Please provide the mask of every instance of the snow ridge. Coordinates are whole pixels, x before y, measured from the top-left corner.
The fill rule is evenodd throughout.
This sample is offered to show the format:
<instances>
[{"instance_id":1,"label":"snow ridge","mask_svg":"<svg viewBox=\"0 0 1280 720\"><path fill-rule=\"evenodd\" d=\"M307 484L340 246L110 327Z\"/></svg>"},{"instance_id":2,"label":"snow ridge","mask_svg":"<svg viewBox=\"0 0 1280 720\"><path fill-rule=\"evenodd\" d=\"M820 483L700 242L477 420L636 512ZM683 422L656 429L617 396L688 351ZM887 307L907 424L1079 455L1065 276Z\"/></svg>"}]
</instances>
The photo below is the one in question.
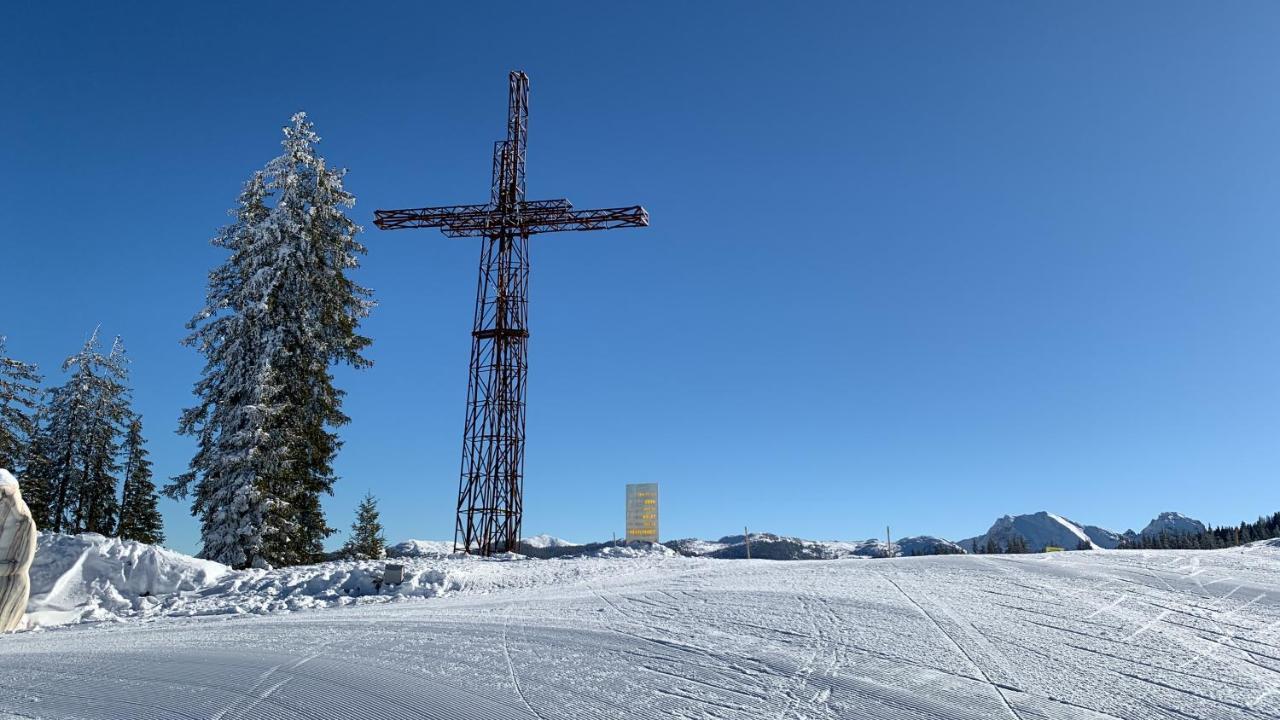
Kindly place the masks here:
<instances>
[{"instance_id":1,"label":"snow ridge","mask_svg":"<svg viewBox=\"0 0 1280 720\"><path fill-rule=\"evenodd\" d=\"M1091 538L1084 532L1082 528L1060 516L1053 513L1045 513L1051 518L1059 523L1071 533L1073 534L1079 543L1083 543L1087 545L1091 548L1095 547L1092 542Z\"/></svg>"}]
</instances>

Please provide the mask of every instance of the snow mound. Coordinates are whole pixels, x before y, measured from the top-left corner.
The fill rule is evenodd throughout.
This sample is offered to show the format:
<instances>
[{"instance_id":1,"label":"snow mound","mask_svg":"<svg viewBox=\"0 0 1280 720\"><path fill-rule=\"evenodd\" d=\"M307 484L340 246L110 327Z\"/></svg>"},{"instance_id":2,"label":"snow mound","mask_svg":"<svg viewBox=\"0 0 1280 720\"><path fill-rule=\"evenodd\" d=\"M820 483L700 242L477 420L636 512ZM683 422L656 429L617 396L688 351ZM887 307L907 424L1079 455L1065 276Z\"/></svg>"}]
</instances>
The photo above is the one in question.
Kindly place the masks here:
<instances>
[{"instance_id":1,"label":"snow mound","mask_svg":"<svg viewBox=\"0 0 1280 720\"><path fill-rule=\"evenodd\" d=\"M540 534L532 537L522 539L521 543L528 546L536 548L545 548L578 547L579 543L575 543L552 536L548 534Z\"/></svg>"},{"instance_id":2,"label":"snow mound","mask_svg":"<svg viewBox=\"0 0 1280 720\"><path fill-rule=\"evenodd\" d=\"M1199 534L1206 531L1204 524L1199 521L1176 512L1162 512L1141 531L1142 536L1154 536L1162 533L1170 535Z\"/></svg>"},{"instance_id":3,"label":"snow mound","mask_svg":"<svg viewBox=\"0 0 1280 720\"><path fill-rule=\"evenodd\" d=\"M33 588L24 623L24 629L89 622L137 620L156 617L273 614L350 605L394 602L452 594L484 594L511 589L559 586L602 576L625 574L673 560L685 563L705 561L677 557L675 552L661 545L639 544L603 547L569 562L540 562L516 553L484 558L449 553L453 543L422 541L401 542L395 549L407 553L391 562L403 566L403 582L390 586L382 582L387 562L342 560L286 568L238 570L150 545L89 534L73 536L49 533L40 535L32 575Z\"/></svg>"},{"instance_id":4,"label":"snow mound","mask_svg":"<svg viewBox=\"0 0 1280 720\"><path fill-rule=\"evenodd\" d=\"M197 559L155 546L93 534L71 535L43 533L38 538L35 558L30 572L31 596L28 606L27 625L51 625L109 619L125 615L144 614L158 602L158 596L203 589L232 571L228 567L215 562Z\"/></svg>"},{"instance_id":5,"label":"snow mound","mask_svg":"<svg viewBox=\"0 0 1280 720\"><path fill-rule=\"evenodd\" d=\"M634 543L619 545L608 545L591 551L590 556L598 558L635 558L656 556L661 557L674 557L678 555L676 551L661 544L644 542L646 543Z\"/></svg>"}]
</instances>

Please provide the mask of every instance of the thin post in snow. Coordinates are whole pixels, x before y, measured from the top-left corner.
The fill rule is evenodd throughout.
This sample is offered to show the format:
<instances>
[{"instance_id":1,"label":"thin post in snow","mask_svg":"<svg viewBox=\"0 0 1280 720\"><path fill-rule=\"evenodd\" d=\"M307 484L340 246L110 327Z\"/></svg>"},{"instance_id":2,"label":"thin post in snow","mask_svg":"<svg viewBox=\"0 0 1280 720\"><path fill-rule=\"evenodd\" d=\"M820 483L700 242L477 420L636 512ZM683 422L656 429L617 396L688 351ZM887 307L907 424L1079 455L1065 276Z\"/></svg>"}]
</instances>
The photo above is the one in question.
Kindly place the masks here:
<instances>
[{"instance_id":1,"label":"thin post in snow","mask_svg":"<svg viewBox=\"0 0 1280 720\"><path fill-rule=\"evenodd\" d=\"M744 539L746 550L746 559L751 560L750 545L749 532L746 526L744 526Z\"/></svg>"}]
</instances>

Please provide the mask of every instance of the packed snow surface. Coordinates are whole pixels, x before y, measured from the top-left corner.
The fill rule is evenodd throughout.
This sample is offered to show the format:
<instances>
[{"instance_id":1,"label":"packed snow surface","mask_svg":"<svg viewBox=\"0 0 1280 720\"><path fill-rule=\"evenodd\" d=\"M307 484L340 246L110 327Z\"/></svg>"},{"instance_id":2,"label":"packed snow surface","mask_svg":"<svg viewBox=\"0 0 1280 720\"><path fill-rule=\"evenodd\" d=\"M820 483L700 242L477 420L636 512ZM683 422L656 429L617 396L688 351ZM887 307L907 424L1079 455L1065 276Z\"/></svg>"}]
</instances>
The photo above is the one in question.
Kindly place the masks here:
<instances>
[{"instance_id":1,"label":"packed snow surface","mask_svg":"<svg viewBox=\"0 0 1280 720\"><path fill-rule=\"evenodd\" d=\"M231 571L208 565L196 591L176 590L178 611L247 605L268 614L164 617L165 612L111 610L122 622L85 623L0 636L0 717L129 719L144 718L497 718L853 718L859 720L1231 719L1280 717L1280 546L1263 543L1219 551L1115 551L1002 556L970 555L802 562L722 561L623 546L595 556L553 560L438 557L407 560L410 575L442 591L413 597L362 585L379 563L333 563L284 571ZM107 582L136 591L155 577L180 588L195 565L172 554L107 541L81 546L82 570L65 572L69 589L80 579L94 584L88 563L129 572ZM350 597L341 588L378 591L344 607L297 612L281 598L306 596Z\"/></svg>"}]
</instances>

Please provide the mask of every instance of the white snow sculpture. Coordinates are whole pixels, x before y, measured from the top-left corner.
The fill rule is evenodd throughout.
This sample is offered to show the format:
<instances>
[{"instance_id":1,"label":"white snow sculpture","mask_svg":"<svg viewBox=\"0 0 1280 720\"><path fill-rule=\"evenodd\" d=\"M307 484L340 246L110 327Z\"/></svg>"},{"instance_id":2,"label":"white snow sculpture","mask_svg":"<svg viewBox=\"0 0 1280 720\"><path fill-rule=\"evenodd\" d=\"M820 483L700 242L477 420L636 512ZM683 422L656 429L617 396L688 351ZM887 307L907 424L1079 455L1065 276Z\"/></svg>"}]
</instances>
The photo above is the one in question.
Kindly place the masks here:
<instances>
[{"instance_id":1,"label":"white snow sculpture","mask_svg":"<svg viewBox=\"0 0 1280 720\"><path fill-rule=\"evenodd\" d=\"M6 470L0 468L0 632L7 632L16 628L22 619L27 606L30 584L28 572L33 560L36 546L37 532L30 510L22 498L19 486L15 478Z\"/></svg>"}]
</instances>

